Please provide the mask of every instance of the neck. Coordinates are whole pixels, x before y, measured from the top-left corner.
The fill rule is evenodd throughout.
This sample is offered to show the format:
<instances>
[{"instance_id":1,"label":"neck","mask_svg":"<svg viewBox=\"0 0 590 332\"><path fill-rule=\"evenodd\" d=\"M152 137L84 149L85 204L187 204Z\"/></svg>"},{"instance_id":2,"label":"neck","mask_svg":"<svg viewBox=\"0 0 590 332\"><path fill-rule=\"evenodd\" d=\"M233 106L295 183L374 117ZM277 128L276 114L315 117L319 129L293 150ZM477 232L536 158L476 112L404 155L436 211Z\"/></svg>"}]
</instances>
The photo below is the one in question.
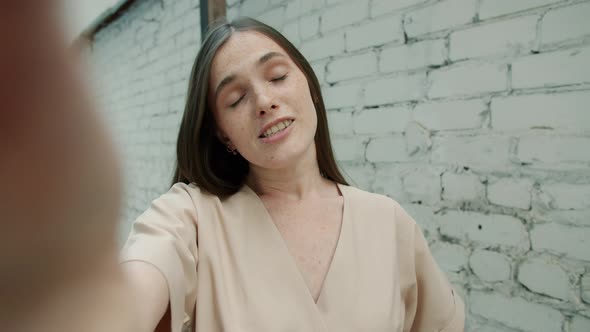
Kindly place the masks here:
<instances>
[{"instance_id":1,"label":"neck","mask_svg":"<svg viewBox=\"0 0 590 332\"><path fill-rule=\"evenodd\" d=\"M264 196L276 198L283 198L293 200L301 200L329 194L329 190L333 190L334 183L322 177L317 160L315 148L304 157L284 168L270 169L259 167L255 165L250 165L250 172L248 176L247 183L259 196Z\"/></svg>"}]
</instances>

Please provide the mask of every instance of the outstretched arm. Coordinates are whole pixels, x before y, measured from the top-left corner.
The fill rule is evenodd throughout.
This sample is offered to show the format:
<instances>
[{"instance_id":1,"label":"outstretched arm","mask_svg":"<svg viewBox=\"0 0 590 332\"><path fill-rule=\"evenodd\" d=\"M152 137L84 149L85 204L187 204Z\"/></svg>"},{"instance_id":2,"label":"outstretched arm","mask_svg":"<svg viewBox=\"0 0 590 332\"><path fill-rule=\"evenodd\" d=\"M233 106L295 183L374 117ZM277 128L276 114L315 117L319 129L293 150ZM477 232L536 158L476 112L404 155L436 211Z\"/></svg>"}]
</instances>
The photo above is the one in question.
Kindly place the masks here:
<instances>
[{"instance_id":1,"label":"outstretched arm","mask_svg":"<svg viewBox=\"0 0 590 332\"><path fill-rule=\"evenodd\" d=\"M75 57L68 53L58 17L58 1L0 0L0 188L0 321L4 331L44 331L49 329L67 331L131 331L134 315L129 308L130 292L117 261L116 228L121 194L118 165L113 147L93 108L81 77Z\"/></svg>"}]
</instances>

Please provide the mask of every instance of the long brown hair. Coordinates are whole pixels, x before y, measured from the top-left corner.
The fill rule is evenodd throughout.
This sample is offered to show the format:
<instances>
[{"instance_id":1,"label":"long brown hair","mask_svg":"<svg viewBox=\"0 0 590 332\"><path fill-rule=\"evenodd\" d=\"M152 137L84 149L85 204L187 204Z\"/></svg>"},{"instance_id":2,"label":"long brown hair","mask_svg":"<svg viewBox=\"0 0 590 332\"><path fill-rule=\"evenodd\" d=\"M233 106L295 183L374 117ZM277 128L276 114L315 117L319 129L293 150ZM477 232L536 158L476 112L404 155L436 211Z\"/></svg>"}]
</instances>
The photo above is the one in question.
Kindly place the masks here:
<instances>
[{"instance_id":1,"label":"long brown hair","mask_svg":"<svg viewBox=\"0 0 590 332\"><path fill-rule=\"evenodd\" d=\"M209 79L213 59L218 49L227 41L234 31L255 31L266 35L284 49L306 76L317 115L317 129L315 135L316 152L320 172L326 178L341 184L347 184L338 167L334 157L329 134L326 112L318 80L311 66L303 56L286 38L273 28L254 19L243 17L230 22L223 20L214 23L206 35L191 71L185 108L177 141L177 154L176 169L172 182L194 183L202 189L219 196L231 195L238 191L244 183L249 171L249 163L239 154L229 153L216 134L216 125L208 98Z\"/></svg>"}]
</instances>

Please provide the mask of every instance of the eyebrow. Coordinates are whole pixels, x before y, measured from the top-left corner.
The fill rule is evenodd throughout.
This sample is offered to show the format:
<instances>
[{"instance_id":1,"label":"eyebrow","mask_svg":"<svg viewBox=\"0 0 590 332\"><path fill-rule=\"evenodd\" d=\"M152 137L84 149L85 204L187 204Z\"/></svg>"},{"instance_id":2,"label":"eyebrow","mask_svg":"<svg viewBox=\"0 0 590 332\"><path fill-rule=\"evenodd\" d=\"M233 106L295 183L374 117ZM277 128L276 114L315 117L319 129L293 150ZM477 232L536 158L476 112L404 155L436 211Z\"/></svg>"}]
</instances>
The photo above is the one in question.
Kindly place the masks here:
<instances>
[{"instance_id":1,"label":"eyebrow","mask_svg":"<svg viewBox=\"0 0 590 332\"><path fill-rule=\"evenodd\" d=\"M285 57L285 55L281 53L272 51L265 54L261 57L260 58L257 63L257 66L260 66L272 59L276 57ZM222 79L221 81L216 88L215 93L215 97L218 97L217 96L223 87L229 84L236 79L236 75L235 74L231 74Z\"/></svg>"}]
</instances>

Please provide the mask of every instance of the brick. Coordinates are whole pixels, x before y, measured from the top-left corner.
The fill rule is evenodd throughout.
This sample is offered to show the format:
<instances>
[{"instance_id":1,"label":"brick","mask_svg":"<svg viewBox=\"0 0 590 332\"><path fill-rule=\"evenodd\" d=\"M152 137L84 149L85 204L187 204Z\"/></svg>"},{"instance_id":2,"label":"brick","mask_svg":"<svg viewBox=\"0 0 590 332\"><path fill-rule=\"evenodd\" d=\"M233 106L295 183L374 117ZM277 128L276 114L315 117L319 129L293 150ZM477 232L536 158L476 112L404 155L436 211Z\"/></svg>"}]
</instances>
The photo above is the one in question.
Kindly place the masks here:
<instances>
[{"instance_id":1,"label":"brick","mask_svg":"<svg viewBox=\"0 0 590 332\"><path fill-rule=\"evenodd\" d=\"M590 184L577 184L556 183L552 184L544 184L540 189L551 198L551 207L558 209L581 209L590 208Z\"/></svg>"},{"instance_id":2,"label":"brick","mask_svg":"<svg viewBox=\"0 0 590 332\"><path fill-rule=\"evenodd\" d=\"M377 57L374 52L367 53L356 55L338 58L329 63L327 67L327 76L326 78L328 82L334 82L371 75L377 71Z\"/></svg>"},{"instance_id":3,"label":"brick","mask_svg":"<svg viewBox=\"0 0 590 332\"><path fill-rule=\"evenodd\" d=\"M395 135L395 136L376 138L370 140L367 146L366 159L371 162L386 162L407 161L408 159L405 141L402 135Z\"/></svg>"},{"instance_id":4,"label":"brick","mask_svg":"<svg viewBox=\"0 0 590 332\"><path fill-rule=\"evenodd\" d=\"M450 59L454 61L464 59L503 54L509 54L528 53L535 48L536 28L538 16L525 16L510 20L480 25L475 27L451 33L450 38Z\"/></svg>"},{"instance_id":5,"label":"brick","mask_svg":"<svg viewBox=\"0 0 590 332\"><path fill-rule=\"evenodd\" d=\"M301 17L299 21L299 32L302 40L306 40L318 35L320 22L319 18L320 18L319 14L314 14Z\"/></svg>"},{"instance_id":6,"label":"brick","mask_svg":"<svg viewBox=\"0 0 590 332\"><path fill-rule=\"evenodd\" d=\"M354 132L358 134L378 134L376 135L398 132L403 132L411 119L411 109L407 106L402 106L398 107L389 107L373 109L365 109L359 112L355 112L353 119Z\"/></svg>"},{"instance_id":7,"label":"brick","mask_svg":"<svg viewBox=\"0 0 590 332\"><path fill-rule=\"evenodd\" d=\"M581 297L584 302L589 303L590 303L590 272L585 274L584 274L581 279Z\"/></svg>"},{"instance_id":8,"label":"brick","mask_svg":"<svg viewBox=\"0 0 590 332\"><path fill-rule=\"evenodd\" d=\"M389 13L412 6L418 5L426 2L428 0L398 0L394 1L388 0L379 0L373 2L371 6L371 17L374 17Z\"/></svg>"},{"instance_id":9,"label":"brick","mask_svg":"<svg viewBox=\"0 0 590 332\"><path fill-rule=\"evenodd\" d=\"M241 5L240 10L240 15L245 16L255 17L262 13L263 11L267 9L269 4L269 0L244 0Z\"/></svg>"},{"instance_id":10,"label":"brick","mask_svg":"<svg viewBox=\"0 0 590 332\"><path fill-rule=\"evenodd\" d=\"M403 43L405 39L402 27L401 17L397 16L388 17L369 21L359 26L347 29L346 34L346 49L349 51L353 51L369 47L379 46L388 43Z\"/></svg>"},{"instance_id":11,"label":"brick","mask_svg":"<svg viewBox=\"0 0 590 332\"><path fill-rule=\"evenodd\" d=\"M470 166L495 169L501 168L509 164L509 156L510 138L503 136L454 136L434 137L431 162L445 163L464 166Z\"/></svg>"},{"instance_id":12,"label":"brick","mask_svg":"<svg viewBox=\"0 0 590 332\"><path fill-rule=\"evenodd\" d=\"M587 110L586 106L590 101L590 92L582 91L584 92L575 92L555 94L546 94L528 95L500 98L493 98L491 103L492 123L492 127L497 130L518 130L540 128L562 129L575 130L586 130L590 129L590 114Z\"/></svg>"},{"instance_id":13,"label":"brick","mask_svg":"<svg viewBox=\"0 0 590 332\"><path fill-rule=\"evenodd\" d=\"M323 89L323 94L326 106L326 108L330 109L348 107L354 107L359 103L361 88L359 84L348 84L346 85L338 85L330 87Z\"/></svg>"},{"instance_id":14,"label":"brick","mask_svg":"<svg viewBox=\"0 0 590 332\"><path fill-rule=\"evenodd\" d=\"M514 247L523 250L529 249L529 243L526 229L519 219L509 216L492 214L488 215L472 212L467 212L447 211L447 213L438 217L440 224L440 230L441 234L454 238L471 240L485 245Z\"/></svg>"},{"instance_id":15,"label":"brick","mask_svg":"<svg viewBox=\"0 0 590 332\"><path fill-rule=\"evenodd\" d=\"M331 135L353 135L352 125L353 121L352 120L352 112L346 112L330 111L328 113L327 111L329 128Z\"/></svg>"},{"instance_id":16,"label":"brick","mask_svg":"<svg viewBox=\"0 0 590 332\"><path fill-rule=\"evenodd\" d=\"M514 207L527 210L531 207L531 201L532 181L524 179L500 179L489 184L487 190L487 196L489 201L494 204L510 207Z\"/></svg>"},{"instance_id":17,"label":"brick","mask_svg":"<svg viewBox=\"0 0 590 332\"><path fill-rule=\"evenodd\" d=\"M334 151L335 156L338 161L364 161L364 143L361 139L357 138L336 138L332 140Z\"/></svg>"},{"instance_id":18,"label":"brick","mask_svg":"<svg viewBox=\"0 0 590 332\"><path fill-rule=\"evenodd\" d=\"M470 298L471 311L477 315L503 323L509 327L529 332L550 332L561 331L561 327L564 319L560 312L547 306L530 302L520 297L509 297L496 293L486 293L479 291L472 291Z\"/></svg>"},{"instance_id":19,"label":"brick","mask_svg":"<svg viewBox=\"0 0 590 332\"><path fill-rule=\"evenodd\" d=\"M520 138L518 145L517 157L522 162L531 163L535 165L558 166L574 166L577 164L590 162L590 149L587 148L590 146L590 138L586 137L566 137L547 135L538 135L532 134ZM581 165L582 168L587 168L587 165Z\"/></svg>"},{"instance_id":20,"label":"brick","mask_svg":"<svg viewBox=\"0 0 590 332\"><path fill-rule=\"evenodd\" d=\"M402 177L402 182L405 193L406 192L408 199L412 202L420 202L427 205L436 205L440 201L441 189L440 172L434 169L422 167L418 167L407 172Z\"/></svg>"},{"instance_id":21,"label":"brick","mask_svg":"<svg viewBox=\"0 0 590 332\"><path fill-rule=\"evenodd\" d=\"M310 0L292 0L287 3L286 14L287 20L298 18L308 13L321 9L324 5L324 1Z\"/></svg>"},{"instance_id":22,"label":"brick","mask_svg":"<svg viewBox=\"0 0 590 332\"><path fill-rule=\"evenodd\" d=\"M301 51L308 61L312 61L327 57L329 56L338 55L344 52L344 35L341 33L335 33L321 38L303 42L300 49Z\"/></svg>"},{"instance_id":23,"label":"brick","mask_svg":"<svg viewBox=\"0 0 590 332\"><path fill-rule=\"evenodd\" d=\"M321 86L325 81L326 61L317 61L310 64Z\"/></svg>"},{"instance_id":24,"label":"brick","mask_svg":"<svg viewBox=\"0 0 590 332\"><path fill-rule=\"evenodd\" d=\"M443 200L455 202L481 200L485 194L485 188L478 176L471 174L457 174L446 172L442 175L442 181L443 191L442 196Z\"/></svg>"},{"instance_id":25,"label":"brick","mask_svg":"<svg viewBox=\"0 0 590 332\"><path fill-rule=\"evenodd\" d=\"M434 214L433 208L428 206L416 204L412 204L408 203L403 205L407 212L417 223L427 239L436 236L438 227Z\"/></svg>"},{"instance_id":26,"label":"brick","mask_svg":"<svg viewBox=\"0 0 590 332\"><path fill-rule=\"evenodd\" d=\"M482 0L480 4L479 13L479 18L483 20L483 19L521 12L526 10L535 8L543 6L548 4L557 2L557 0L521 0L517 1L509 0Z\"/></svg>"},{"instance_id":27,"label":"brick","mask_svg":"<svg viewBox=\"0 0 590 332\"><path fill-rule=\"evenodd\" d=\"M542 222L552 222L577 226L590 227L590 218L587 217L590 216L590 209L584 209L580 210L552 210L536 216L535 221Z\"/></svg>"},{"instance_id":28,"label":"brick","mask_svg":"<svg viewBox=\"0 0 590 332\"><path fill-rule=\"evenodd\" d=\"M323 13L321 19L321 28L322 34L332 30L361 21L369 17L369 7L368 0L355 0L357 1L348 2L331 8Z\"/></svg>"},{"instance_id":29,"label":"brick","mask_svg":"<svg viewBox=\"0 0 590 332\"><path fill-rule=\"evenodd\" d=\"M301 39L299 35L298 27L298 23L296 22L290 22L292 23L285 24L283 28L280 30L283 35L294 45L298 45L300 43ZM309 61L311 61L310 59L306 57Z\"/></svg>"},{"instance_id":30,"label":"brick","mask_svg":"<svg viewBox=\"0 0 590 332\"><path fill-rule=\"evenodd\" d=\"M355 186L361 189L369 191L374 181L375 175L375 170L371 164L342 164L341 168L345 174L343 175L350 180L351 185Z\"/></svg>"},{"instance_id":31,"label":"brick","mask_svg":"<svg viewBox=\"0 0 590 332\"><path fill-rule=\"evenodd\" d=\"M445 1L437 2L431 5L408 13L405 19L405 30L408 36L413 37L424 34L438 31L466 24L472 22L475 16L475 1L471 0L447 0Z\"/></svg>"},{"instance_id":32,"label":"brick","mask_svg":"<svg viewBox=\"0 0 590 332\"><path fill-rule=\"evenodd\" d=\"M413 121L408 124L405 131L406 145L406 149L407 153L411 156L425 156L432 146L431 134L429 130L418 123Z\"/></svg>"},{"instance_id":33,"label":"brick","mask_svg":"<svg viewBox=\"0 0 590 332\"><path fill-rule=\"evenodd\" d=\"M520 264L518 274L518 281L520 282L530 290L537 293L564 300L568 300L569 296L569 281L568 276L562 268L555 264L547 262L539 258L533 258L527 260Z\"/></svg>"},{"instance_id":34,"label":"brick","mask_svg":"<svg viewBox=\"0 0 590 332\"><path fill-rule=\"evenodd\" d=\"M590 228L575 227L550 223L546 224L536 225L531 231L531 238L533 250L540 252L545 250L551 252L565 255L570 258L590 261Z\"/></svg>"},{"instance_id":35,"label":"brick","mask_svg":"<svg viewBox=\"0 0 590 332\"><path fill-rule=\"evenodd\" d=\"M442 68L429 73L430 88L428 92L428 98L455 96L473 95L491 92L503 91L507 89L507 66L487 63L469 63L455 66Z\"/></svg>"},{"instance_id":36,"label":"brick","mask_svg":"<svg viewBox=\"0 0 590 332\"><path fill-rule=\"evenodd\" d=\"M415 74L411 75L402 75L386 79L381 79L369 82L365 88L364 102L365 106L379 105L403 101L416 100L421 99L424 95L425 85L426 78L424 74Z\"/></svg>"},{"instance_id":37,"label":"brick","mask_svg":"<svg viewBox=\"0 0 590 332\"><path fill-rule=\"evenodd\" d=\"M590 83L590 46L586 48L548 53L524 57L519 59L512 64L512 88L549 87L574 84Z\"/></svg>"},{"instance_id":38,"label":"brick","mask_svg":"<svg viewBox=\"0 0 590 332\"><path fill-rule=\"evenodd\" d=\"M482 280L488 282L506 281L511 279L511 267L509 258L505 255L493 251L476 249L469 259L469 265L477 277Z\"/></svg>"},{"instance_id":39,"label":"brick","mask_svg":"<svg viewBox=\"0 0 590 332\"><path fill-rule=\"evenodd\" d=\"M457 272L464 270L467 265L468 258L468 254L467 250L463 247L459 245L444 243L439 242L432 246L431 249L432 254L436 261L440 266L442 270L448 273Z\"/></svg>"},{"instance_id":40,"label":"brick","mask_svg":"<svg viewBox=\"0 0 590 332\"><path fill-rule=\"evenodd\" d=\"M407 201L406 195L403 189L403 185L401 179L398 169L393 167L387 166L383 166L376 169L375 182L373 186L373 191L377 193L384 194L390 197L399 202L403 202Z\"/></svg>"},{"instance_id":41,"label":"brick","mask_svg":"<svg viewBox=\"0 0 590 332\"><path fill-rule=\"evenodd\" d=\"M265 12L261 15L257 17L258 20L280 31L281 28L285 22L285 7L278 7L274 9Z\"/></svg>"},{"instance_id":42,"label":"brick","mask_svg":"<svg viewBox=\"0 0 590 332\"><path fill-rule=\"evenodd\" d=\"M590 20L587 19L590 17L590 3L586 2L584 3L578 3L565 7L555 9L548 12L543 18L541 22L541 42L545 44L574 39L590 35Z\"/></svg>"},{"instance_id":43,"label":"brick","mask_svg":"<svg viewBox=\"0 0 590 332\"><path fill-rule=\"evenodd\" d=\"M446 50L445 41L439 39L419 42L408 45L399 46L385 49L381 52L379 64L379 72L385 72L405 71L433 66L438 66L444 64L446 57Z\"/></svg>"},{"instance_id":44,"label":"brick","mask_svg":"<svg viewBox=\"0 0 590 332\"><path fill-rule=\"evenodd\" d=\"M486 108L485 104L480 100L459 100L457 101L434 102L417 104L414 109L414 119L426 127L432 130L457 130L481 128L484 115Z\"/></svg>"},{"instance_id":45,"label":"brick","mask_svg":"<svg viewBox=\"0 0 590 332\"><path fill-rule=\"evenodd\" d=\"M570 332L585 332L590 331L590 319L579 315L574 317L573 316L570 326Z\"/></svg>"}]
</instances>

